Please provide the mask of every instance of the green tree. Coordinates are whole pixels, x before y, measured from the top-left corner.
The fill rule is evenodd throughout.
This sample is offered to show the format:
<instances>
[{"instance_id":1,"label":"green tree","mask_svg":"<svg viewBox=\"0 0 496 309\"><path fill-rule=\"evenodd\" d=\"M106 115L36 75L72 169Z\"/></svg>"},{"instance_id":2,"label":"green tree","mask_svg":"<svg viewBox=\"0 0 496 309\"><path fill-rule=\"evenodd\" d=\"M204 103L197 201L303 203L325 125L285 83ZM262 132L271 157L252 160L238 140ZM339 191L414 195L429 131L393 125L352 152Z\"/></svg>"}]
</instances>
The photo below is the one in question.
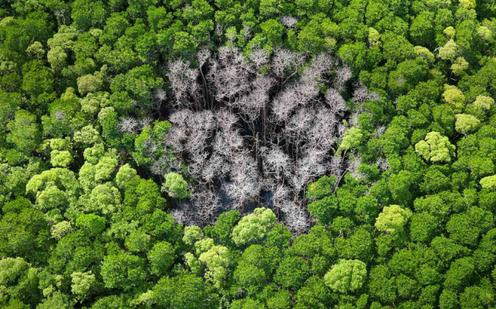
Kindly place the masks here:
<instances>
[{"instance_id":1,"label":"green tree","mask_svg":"<svg viewBox=\"0 0 496 309\"><path fill-rule=\"evenodd\" d=\"M296 297L296 308L325 308L329 307L333 299L332 293L327 286L324 279L316 276L312 276L305 282L304 286L300 288L297 292ZM285 308L291 307L289 305L286 307L280 307Z\"/></svg>"},{"instance_id":2,"label":"green tree","mask_svg":"<svg viewBox=\"0 0 496 309\"><path fill-rule=\"evenodd\" d=\"M322 176L316 181L311 183L307 186L306 197L310 200L316 200L321 199L331 194L335 186L336 180L335 176Z\"/></svg>"},{"instance_id":3,"label":"green tree","mask_svg":"<svg viewBox=\"0 0 496 309\"><path fill-rule=\"evenodd\" d=\"M43 65L42 61L34 60L24 64L22 67L23 77L21 89L31 98L31 104L35 106L47 104L50 100L54 99L55 95L53 82L54 78L51 70Z\"/></svg>"},{"instance_id":4,"label":"green tree","mask_svg":"<svg viewBox=\"0 0 496 309\"><path fill-rule=\"evenodd\" d=\"M428 213L419 212L421 213L414 213L411 218L410 225L410 237L412 241L416 241L423 242L430 241L433 236L434 236L436 232L439 227L438 219L434 216Z\"/></svg>"},{"instance_id":5,"label":"green tree","mask_svg":"<svg viewBox=\"0 0 496 309\"><path fill-rule=\"evenodd\" d=\"M144 252L148 251L148 250L151 245L151 237L146 232L139 229L130 232L127 236L125 240L125 245L127 249L131 252L136 253Z\"/></svg>"},{"instance_id":6,"label":"green tree","mask_svg":"<svg viewBox=\"0 0 496 309\"><path fill-rule=\"evenodd\" d=\"M102 25L105 20L107 10L105 6L102 1L84 0L75 0L72 4L72 9L71 16L74 22L78 29L82 30L86 30L93 26L98 26Z\"/></svg>"},{"instance_id":7,"label":"green tree","mask_svg":"<svg viewBox=\"0 0 496 309\"><path fill-rule=\"evenodd\" d=\"M452 262L447 272L446 272L444 284L445 287L456 291L469 283L472 278L475 274L475 266L473 258L469 257L465 257L456 260Z\"/></svg>"},{"instance_id":8,"label":"green tree","mask_svg":"<svg viewBox=\"0 0 496 309\"><path fill-rule=\"evenodd\" d=\"M31 262L41 262L46 256L47 251L50 247L50 238L49 226L43 213L33 207L29 200L23 197L20 197L5 204L2 209L3 215L0 220L0 254L3 256L18 257L22 257Z\"/></svg>"},{"instance_id":9,"label":"green tree","mask_svg":"<svg viewBox=\"0 0 496 309\"><path fill-rule=\"evenodd\" d=\"M126 73L115 76L111 83L110 87L113 93L125 91L130 97L136 99L142 106L149 107L152 103L152 90L159 88L163 83L162 79L156 77L150 65L141 65L130 70Z\"/></svg>"},{"instance_id":10,"label":"green tree","mask_svg":"<svg viewBox=\"0 0 496 309\"><path fill-rule=\"evenodd\" d=\"M16 149L24 154L29 155L38 145L40 141L40 133L39 126L37 122L37 117L29 112L25 110L19 110L15 112L14 119L7 124L7 128L9 132L7 135L7 141L15 145Z\"/></svg>"},{"instance_id":11,"label":"green tree","mask_svg":"<svg viewBox=\"0 0 496 309\"><path fill-rule=\"evenodd\" d=\"M169 308L185 309L196 308L217 308L218 304L218 297L207 285L201 278L191 274L184 274L171 278L167 277L161 278L155 286L148 292L138 297L145 303L149 303L154 304L160 307Z\"/></svg>"},{"instance_id":12,"label":"green tree","mask_svg":"<svg viewBox=\"0 0 496 309\"><path fill-rule=\"evenodd\" d=\"M79 215L76 219L76 226L85 231L89 236L97 237L105 230L106 226L106 221L103 217L90 213L92 214L83 214Z\"/></svg>"},{"instance_id":13,"label":"green tree","mask_svg":"<svg viewBox=\"0 0 496 309\"><path fill-rule=\"evenodd\" d=\"M290 255L283 258L280 263L274 275L274 282L280 285L285 288L293 289L295 290L302 286L305 280L309 277L310 273L310 269L308 261L301 257L291 256Z\"/></svg>"},{"instance_id":14,"label":"green tree","mask_svg":"<svg viewBox=\"0 0 496 309\"><path fill-rule=\"evenodd\" d=\"M106 288L116 288L124 291L128 291L143 284L146 279L146 273L144 267L144 263L143 259L137 256L124 253L119 253L105 256L101 269L101 275Z\"/></svg>"},{"instance_id":15,"label":"green tree","mask_svg":"<svg viewBox=\"0 0 496 309\"><path fill-rule=\"evenodd\" d=\"M488 280L483 280L483 284L480 286L472 286L465 288L463 292L460 296L460 306L465 309L472 308L484 308L494 306L495 299L493 290Z\"/></svg>"},{"instance_id":16,"label":"green tree","mask_svg":"<svg viewBox=\"0 0 496 309\"><path fill-rule=\"evenodd\" d=\"M482 209L474 206L470 208L464 213L452 215L446 226L446 229L452 239L463 245L476 246L481 233L487 231L493 224L493 216L491 212Z\"/></svg>"},{"instance_id":17,"label":"green tree","mask_svg":"<svg viewBox=\"0 0 496 309\"><path fill-rule=\"evenodd\" d=\"M299 31L298 35L299 49L303 51L308 50L320 51L327 50L331 50L335 48L339 31L338 25L336 24L323 13L312 15L310 21Z\"/></svg>"},{"instance_id":18,"label":"green tree","mask_svg":"<svg viewBox=\"0 0 496 309\"><path fill-rule=\"evenodd\" d=\"M33 304L38 303L41 299L41 294L38 288L38 270L34 268L21 257L12 258L8 257L0 259L0 285L2 286L3 294L0 303L7 308L7 302L15 300L21 301L25 304Z\"/></svg>"},{"instance_id":19,"label":"green tree","mask_svg":"<svg viewBox=\"0 0 496 309\"><path fill-rule=\"evenodd\" d=\"M152 248L147 255L150 265L151 271L154 275L161 276L165 275L170 267L172 266L176 257L175 253L175 249L172 244L166 241L161 241L154 244Z\"/></svg>"}]
</instances>

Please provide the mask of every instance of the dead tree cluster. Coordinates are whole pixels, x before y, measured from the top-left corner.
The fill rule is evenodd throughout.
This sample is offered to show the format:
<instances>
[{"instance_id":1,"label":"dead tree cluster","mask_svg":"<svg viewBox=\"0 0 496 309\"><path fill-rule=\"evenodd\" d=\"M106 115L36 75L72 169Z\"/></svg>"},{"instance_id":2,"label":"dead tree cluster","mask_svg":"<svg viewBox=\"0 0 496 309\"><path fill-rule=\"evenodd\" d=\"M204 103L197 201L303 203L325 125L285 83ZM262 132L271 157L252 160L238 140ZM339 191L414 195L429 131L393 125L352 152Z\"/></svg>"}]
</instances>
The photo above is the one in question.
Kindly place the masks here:
<instances>
[{"instance_id":1,"label":"dead tree cluster","mask_svg":"<svg viewBox=\"0 0 496 309\"><path fill-rule=\"evenodd\" d=\"M174 152L177 158L187 166L192 193L191 199L179 205L172 211L179 221L196 224L211 223L220 211L235 209L243 211L262 204L275 210L286 224L295 232L301 232L308 228L310 220L306 210L304 191L308 183L325 174L342 174L347 164L333 155L345 130L356 117L357 107L370 96L365 87L351 82L352 71L337 59L327 54L322 54L311 58L283 49L275 51L270 57L262 50L255 51L247 58L235 48L225 47L214 53L204 50L198 53L195 66L180 60L168 65L166 75L170 88L165 104L171 112L169 120L173 125L163 145Z\"/></svg>"}]
</instances>

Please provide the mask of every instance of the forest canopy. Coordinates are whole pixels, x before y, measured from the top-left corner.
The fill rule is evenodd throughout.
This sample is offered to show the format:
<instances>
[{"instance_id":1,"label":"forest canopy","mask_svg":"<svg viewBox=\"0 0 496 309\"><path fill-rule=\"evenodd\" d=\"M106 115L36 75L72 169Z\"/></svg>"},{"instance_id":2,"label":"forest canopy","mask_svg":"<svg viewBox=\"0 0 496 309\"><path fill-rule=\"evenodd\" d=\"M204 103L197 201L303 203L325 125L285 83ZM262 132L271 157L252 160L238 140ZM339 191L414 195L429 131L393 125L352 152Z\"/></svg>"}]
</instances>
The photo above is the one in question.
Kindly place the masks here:
<instances>
[{"instance_id":1,"label":"forest canopy","mask_svg":"<svg viewBox=\"0 0 496 309\"><path fill-rule=\"evenodd\" d=\"M494 308L496 302L496 0L98 0L4 0L0 6L0 308L271 308L443 308Z\"/></svg>"}]
</instances>

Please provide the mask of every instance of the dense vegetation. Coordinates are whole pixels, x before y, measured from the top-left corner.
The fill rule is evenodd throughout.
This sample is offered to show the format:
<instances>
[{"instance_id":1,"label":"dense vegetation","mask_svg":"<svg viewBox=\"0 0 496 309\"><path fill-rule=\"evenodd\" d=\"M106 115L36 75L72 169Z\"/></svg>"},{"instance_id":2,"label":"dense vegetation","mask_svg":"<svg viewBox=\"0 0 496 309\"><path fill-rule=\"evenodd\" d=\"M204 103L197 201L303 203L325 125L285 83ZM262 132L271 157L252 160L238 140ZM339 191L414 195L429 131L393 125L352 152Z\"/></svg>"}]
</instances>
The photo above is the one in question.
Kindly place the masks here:
<instances>
[{"instance_id":1,"label":"dense vegetation","mask_svg":"<svg viewBox=\"0 0 496 309\"><path fill-rule=\"evenodd\" d=\"M496 105L496 0L483 0L89 0L3 0L0 5L0 300L1 308L489 308L496 306Z\"/></svg>"}]
</instances>

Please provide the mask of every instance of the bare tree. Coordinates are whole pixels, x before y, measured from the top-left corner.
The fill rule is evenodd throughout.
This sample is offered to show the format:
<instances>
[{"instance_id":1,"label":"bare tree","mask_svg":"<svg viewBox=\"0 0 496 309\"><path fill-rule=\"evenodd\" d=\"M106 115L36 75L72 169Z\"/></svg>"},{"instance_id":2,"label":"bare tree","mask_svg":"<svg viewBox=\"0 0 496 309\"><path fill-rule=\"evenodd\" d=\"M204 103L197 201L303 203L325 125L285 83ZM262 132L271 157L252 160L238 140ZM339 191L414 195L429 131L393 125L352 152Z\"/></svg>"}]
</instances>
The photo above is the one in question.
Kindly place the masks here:
<instances>
[{"instance_id":1,"label":"bare tree","mask_svg":"<svg viewBox=\"0 0 496 309\"><path fill-rule=\"evenodd\" d=\"M260 49L254 49L247 60L235 47L222 47L215 54L205 49L197 54L199 68L195 69L183 61L177 61L168 66L167 76L171 85L173 101L172 112L169 119L173 125L164 142L164 147L171 149L188 169L193 198L177 206L173 213L182 222L201 224L212 222L218 212L227 209L243 209L262 203L274 208L288 226L296 233L303 232L311 222L306 210L304 192L308 183L325 174L335 174L339 180L347 170L356 174L359 160L348 163L340 156L333 156L338 142L348 127L344 124L354 120L358 113L350 113L347 108L347 100L356 105L376 97L360 84L350 84L352 71L330 55L322 54L312 58L283 49L278 49L271 55ZM158 160L152 164L155 171L162 171L167 166L178 166L178 162ZM286 26L291 27L296 21L290 17L283 17ZM352 96L344 92L349 84L354 88ZM134 127L131 123L124 126L129 130Z\"/></svg>"},{"instance_id":2,"label":"bare tree","mask_svg":"<svg viewBox=\"0 0 496 309\"><path fill-rule=\"evenodd\" d=\"M210 69L210 71L207 77L214 87L215 91L215 96L217 100L230 99L239 94L244 94L249 88L250 67L245 60L244 56L235 49L230 47L223 47L219 49L218 58L213 60Z\"/></svg>"},{"instance_id":3,"label":"bare tree","mask_svg":"<svg viewBox=\"0 0 496 309\"><path fill-rule=\"evenodd\" d=\"M136 133L138 130L140 126L138 121L134 118L130 117L124 117L126 118L121 118L118 124L118 128L120 132L125 133Z\"/></svg>"},{"instance_id":4,"label":"bare tree","mask_svg":"<svg viewBox=\"0 0 496 309\"><path fill-rule=\"evenodd\" d=\"M178 107L185 107L190 108L198 99L198 86L196 81L198 77L199 73L199 69L192 69L189 64L186 63L182 60L178 60L168 65L168 71L167 76L171 86L175 99L174 104Z\"/></svg>"},{"instance_id":5,"label":"bare tree","mask_svg":"<svg viewBox=\"0 0 496 309\"><path fill-rule=\"evenodd\" d=\"M283 25L289 28L294 28L298 20L295 18L291 16L282 16L280 20Z\"/></svg>"}]
</instances>

